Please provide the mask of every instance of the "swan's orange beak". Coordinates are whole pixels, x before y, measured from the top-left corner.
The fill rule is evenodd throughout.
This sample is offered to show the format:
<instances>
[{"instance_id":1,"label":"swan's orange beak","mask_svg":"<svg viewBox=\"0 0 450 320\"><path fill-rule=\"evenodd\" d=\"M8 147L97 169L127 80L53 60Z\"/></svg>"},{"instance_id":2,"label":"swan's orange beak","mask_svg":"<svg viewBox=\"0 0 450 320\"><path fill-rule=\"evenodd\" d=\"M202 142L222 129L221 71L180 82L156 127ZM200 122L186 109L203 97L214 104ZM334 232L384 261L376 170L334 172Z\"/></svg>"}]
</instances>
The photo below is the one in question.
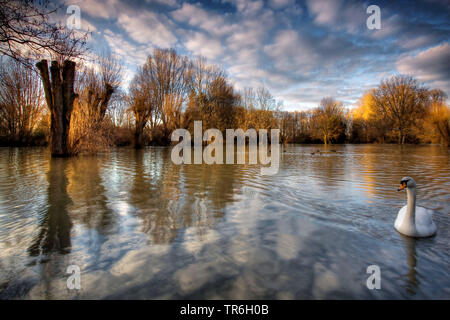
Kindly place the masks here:
<instances>
[{"instance_id":1,"label":"swan's orange beak","mask_svg":"<svg viewBox=\"0 0 450 320\"><path fill-rule=\"evenodd\" d=\"M400 191L406 188L406 183L401 183L401 184L397 190L398 191Z\"/></svg>"}]
</instances>

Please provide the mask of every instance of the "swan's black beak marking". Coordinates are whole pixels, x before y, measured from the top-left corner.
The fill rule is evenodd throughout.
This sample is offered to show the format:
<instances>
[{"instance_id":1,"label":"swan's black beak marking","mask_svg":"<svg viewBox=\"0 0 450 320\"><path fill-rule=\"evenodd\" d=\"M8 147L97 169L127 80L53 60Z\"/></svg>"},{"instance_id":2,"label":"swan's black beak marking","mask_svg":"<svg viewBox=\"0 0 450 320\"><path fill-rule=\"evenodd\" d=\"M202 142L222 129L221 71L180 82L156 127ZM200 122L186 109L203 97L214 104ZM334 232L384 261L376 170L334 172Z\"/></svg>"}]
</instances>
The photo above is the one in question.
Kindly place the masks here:
<instances>
[{"instance_id":1,"label":"swan's black beak marking","mask_svg":"<svg viewBox=\"0 0 450 320\"><path fill-rule=\"evenodd\" d=\"M396 190L399 191L400 191L406 188L406 186L407 186L405 181L401 181L401 183L398 189Z\"/></svg>"}]
</instances>

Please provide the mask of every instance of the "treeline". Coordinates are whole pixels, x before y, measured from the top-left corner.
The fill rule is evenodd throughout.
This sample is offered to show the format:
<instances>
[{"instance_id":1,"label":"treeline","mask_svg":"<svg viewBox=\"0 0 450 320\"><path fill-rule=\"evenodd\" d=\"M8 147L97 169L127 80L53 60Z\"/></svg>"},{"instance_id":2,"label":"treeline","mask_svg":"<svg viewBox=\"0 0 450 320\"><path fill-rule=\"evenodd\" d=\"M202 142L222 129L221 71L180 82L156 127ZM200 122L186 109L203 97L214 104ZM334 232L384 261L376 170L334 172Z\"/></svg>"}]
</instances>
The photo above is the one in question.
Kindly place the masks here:
<instances>
[{"instance_id":1,"label":"treeline","mask_svg":"<svg viewBox=\"0 0 450 320\"><path fill-rule=\"evenodd\" d=\"M204 58L192 58L180 55L174 49L155 49L139 69L125 92L121 87L124 76L119 61L108 55L101 56L91 65L77 64L73 88L73 104L62 119L67 119L67 140L64 144L68 154L93 153L111 146L133 145L136 149L148 145L169 145L172 131L178 128L185 128L193 132L194 120L202 120L204 128L216 128L224 132L229 128L280 129L280 137L283 143L439 143L449 146L450 141L450 109L445 103L446 95L438 89L429 90L410 76L396 76L383 80L378 87L366 92L355 109L347 109L341 102L329 97L323 98L318 107L310 110L290 112L282 111L282 103L276 100L266 88L246 88L241 91L236 90L224 71L220 67L208 64ZM46 76L47 65L38 65L40 72L12 59L3 58L0 67L0 145L45 145L52 135L56 121L52 121L55 111L49 104L44 88L52 88L56 84L48 82L46 87L42 83ZM58 64L51 65L50 70L60 68Z\"/></svg>"},{"instance_id":2,"label":"treeline","mask_svg":"<svg viewBox=\"0 0 450 320\"><path fill-rule=\"evenodd\" d=\"M350 111L349 117L351 125L351 130L349 134L350 141L367 143L374 142L396 142L400 144L409 143L439 143L450 147L450 109L446 102L447 97L443 91L438 89L427 89L414 78L406 76L395 76L383 80L379 86L365 93L358 103L358 107Z\"/></svg>"},{"instance_id":3,"label":"treeline","mask_svg":"<svg viewBox=\"0 0 450 320\"><path fill-rule=\"evenodd\" d=\"M446 102L446 96L443 90L426 88L412 77L399 75L384 79L379 86L366 92L353 109L344 108L341 103L331 98L324 98L318 108L306 111L294 112L281 112L280 121L281 135L284 141L298 143L346 143L397 143L401 144L410 143L438 143L446 146L450 146L450 109Z\"/></svg>"},{"instance_id":4,"label":"treeline","mask_svg":"<svg viewBox=\"0 0 450 320\"><path fill-rule=\"evenodd\" d=\"M224 132L228 128L242 128L269 129L278 127L276 110L280 107L268 90L262 87L255 90L250 88L245 89L243 93L236 91L226 74L220 67L208 64L204 58L191 59L185 56L180 56L173 50L165 50L155 49L153 53L139 70L131 83L127 97L128 110L132 113L130 117L134 120L134 141L136 148L146 144L154 144L165 145L169 144L172 131L178 128L193 130L194 120L201 120L204 128L216 128Z\"/></svg>"}]
</instances>

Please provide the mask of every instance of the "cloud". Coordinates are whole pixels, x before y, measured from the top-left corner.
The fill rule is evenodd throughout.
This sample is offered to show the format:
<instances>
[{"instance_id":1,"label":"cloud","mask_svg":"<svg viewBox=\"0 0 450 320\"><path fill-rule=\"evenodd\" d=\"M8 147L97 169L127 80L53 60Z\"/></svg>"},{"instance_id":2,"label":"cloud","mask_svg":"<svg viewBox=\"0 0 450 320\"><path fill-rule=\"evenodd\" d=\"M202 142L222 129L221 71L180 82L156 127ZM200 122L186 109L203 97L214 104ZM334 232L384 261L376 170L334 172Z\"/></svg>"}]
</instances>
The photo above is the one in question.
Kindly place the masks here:
<instances>
[{"instance_id":1,"label":"cloud","mask_svg":"<svg viewBox=\"0 0 450 320\"><path fill-rule=\"evenodd\" d=\"M124 78L122 82L124 87L127 87L133 77L138 66L140 66L145 62L148 55L152 53L154 47L150 45L145 45L137 44L130 42L128 38L121 35L108 29L106 29L103 34L106 41L112 54L117 56L123 68L125 78Z\"/></svg>"},{"instance_id":2,"label":"cloud","mask_svg":"<svg viewBox=\"0 0 450 320\"><path fill-rule=\"evenodd\" d=\"M307 6L309 11L314 17L314 22L320 25L332 25L337 21L338 17L338 13L342 3L342 1L338 0L307 0Z\"/></svg>"},{"instance_id":3,"label":"cloud","mask_svg":"<svg viewBox=\"0 0 450 320\"><path fill-rule=\"evenodd\" d=\"M125 13L119 15L118 23L130 36L134 40L140 43L144 44L149 42L160 47L172 47L177 41L177 39L171 31L171 23L166 19L163 24L161 20L162 16L149 11L142 12L132 15Z\"/></svg>"},{"instance_id":4,"label":"cloud","mask_svg":"<svg viewBox=\"0 0 450 320\"><path fill-rule=\"evenodd\" d=\"M313 18L315 23L320 26L324 26L336 31L341 30L354 34L358 32L362 32L367 29L366 22L368 15L366 12L368 6L363 3L356 1L332 0L307 0L306 2L308 10Z\"/></svg>"},{"instance_id":5,"label":"cloud","mask_svg":"<svg viewBox=\"0 0 450 320\"><path fill-rule=\"evenodd\" d=\"M79 6L81 10L81 14L83 15L86 13L92 17L102 18L109 19L116 16L124 6L124 4L118 0L80 0L75 2L70 0L66 0L67 5L75 4Z\"/></svg>"},{"instance_id":6,"label":"cloud","mask_svg":"<svg viewBox=\"0 0 450 320\"><path fill-rule=\"evenodd\" d=\"M184 43L185 47L195 55L200 55L206 57L207 59L214 60L223 52L223 48L221 42L215 38L209 37L202 33L196 32L189 36L186 42Z\"/></svg>"},{"instance_id":7,"label":"cloud","mask_svg":"<svg viewBox=\"0 0 450 320\"><path fill-rule=\"evenodd\" d=\"M285 8L291 6L292 6L295 4L295 0L269 0L269 4L272 8L276 9L280 9Z\"/></svg>"},{"instance_id":8,"label":"cloud","mask_svg":"<svg viewBox=\"0 0 450 320\"><path fill-rule=\"evenodd\" d=\"M172 16L175 20L179 22L183 22L188 24L192 27L197 27L205 31L214 35L221 36L227 33L231 32L233 27L228 23L226 21L224 17L205 10L199 5L194 5L187 3L183 3L182 7L172 12Z\"/></svg>"},{"instance_id":9,"label":"cloud","mask_svg":"<svg viewBox=\"0 0 450 320\"><path fill-rule=\"evenodd\" d=\"M112 52L118 55L129 63L139 65L143 63L147 57L147 53L150 53L152 48L147 46L144 47L138 44L135 44L131 42L126 38L119 34L108 29L104 31L104 36L107 43Z\"/></svg>"},{"instance_id":10,"label":"cloud","mask_svg":"<svg viewBox=\"0 0 450 320\"><path fill-rule=\"evenodd\" d=\"M416 37L410 38L409 37L402 39L399 40L398 43L402 48L409 49L413 49L426 47L434 40L428 35L424 35Z\"/></svg>"},{"instance_id":11,"label":"cloud","mask_svg":"<svg viewBox=\"0 0 450 320\"><path fill-rule=\"evenodd\" d=\"M440 45L430 48L421 52L416 55L405 55L399 58L396 63L396 67L400 73L413 76L422 81L426 82L450 93L450 43L445 43Z\"/></svg>"},{"instance_id":12,"label":"cloud","mask_svg":"<svg viewBox=\"0 0 450 320\"><path fill-rule=\"evenodd\" d=\"M146 0L147 3L158 3L164 5L173 7L177 5L178 3L178 1L176 0Z\"/></svg>"},{"instance_id":13,"label":"cloud","mask_svg":"<svg viewBox=\"0 0 450 320\"><path fill-rule=\"evenodd\" d=\"M268 26L270 26L270 22L263 27L261 25L257 20L245 20L227 39L227 47L232 50L234 50L238 55L240 50L244 50L250 48L261 48L267 31Z\"/></svg>"},{"instance_id":14,"label":"cloud","mask_svg":"<svg viewBox=\"0 0 450 320\"><path fill-rule=\"evenodd\" d=\"M236 8L239 13L246 16L250 16L254 15L258 13L262 10L264 6L264 2L261 0L225 0L224 3L228 2L233 4Z\"/></svg>"},{"instance_id":15,"label":"cloud","mask_svg":"<svg viewBox=\"0 0 450 320\"><path fill-rule=\"evenodd\" d=\"M340 67L340 73L344 72L343 66L351 67L355 61L350 58L361 55L364 51L347 40L330 34L318 37L310 35L306 32L299 32L295 30L281 30L274 38L274 42L264 47L265 53L270 56L277 71L284 72L288 72L292 74L308 74L319 71L326 72L336 67Z\"/></svg>"},{"instance_id":16,"label":"cloud","mask_svg":"<svg viewBox=\"0 0 450 320\"><path fill-rule=\"evenodd\" d=\"M386 2L381 3L381 30L368 30L366 24L368 3L354 0L307 0L303 3L292 0L224 0L207 1L149 0L145 2L113 0L80 0L79 4L84 24L95 27L97 31L92 41L104 41L113 51L122 56L128 69L135 70L156 47L173 47L181 54L205 56L210 63L219 64L225 69L238 89L248 86L266 85L276 98L284 100L287 107L316 105L324 95L330 95L349 104L357 100L368 87L377 85L381 79L398 72L411 74L423 81L443 89L449 88L448 63L448 14L449 6L442 3L420 0L413 6L406 6L402 3ZM64 0L68 5L71 0Z\"/></svg>"}]
</instances>

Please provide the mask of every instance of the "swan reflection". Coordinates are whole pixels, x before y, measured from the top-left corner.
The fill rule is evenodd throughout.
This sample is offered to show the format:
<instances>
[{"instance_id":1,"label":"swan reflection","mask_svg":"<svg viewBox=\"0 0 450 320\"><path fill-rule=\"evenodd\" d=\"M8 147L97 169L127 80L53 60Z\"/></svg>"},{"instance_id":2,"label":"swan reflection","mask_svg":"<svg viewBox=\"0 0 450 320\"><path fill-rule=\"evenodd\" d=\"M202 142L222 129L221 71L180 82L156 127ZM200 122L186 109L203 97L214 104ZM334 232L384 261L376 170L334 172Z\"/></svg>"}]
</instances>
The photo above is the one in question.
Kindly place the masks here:
<instances>
[{"instance_id":1,"label":"swan reflection","mask_svg":"<svg viewBox=\"0 0 450 320\"><path fill-rule=\"evenodd\" d=\"M401 235L407 259L408 269L407 278L408 284L407 282L406 288L407 292L412 295L416 294L417 290L419 286L419 282L417 278L417 271L416 267L417 265L416 242L417 240L413 238Z\"/></svg>"}]
</instances>

